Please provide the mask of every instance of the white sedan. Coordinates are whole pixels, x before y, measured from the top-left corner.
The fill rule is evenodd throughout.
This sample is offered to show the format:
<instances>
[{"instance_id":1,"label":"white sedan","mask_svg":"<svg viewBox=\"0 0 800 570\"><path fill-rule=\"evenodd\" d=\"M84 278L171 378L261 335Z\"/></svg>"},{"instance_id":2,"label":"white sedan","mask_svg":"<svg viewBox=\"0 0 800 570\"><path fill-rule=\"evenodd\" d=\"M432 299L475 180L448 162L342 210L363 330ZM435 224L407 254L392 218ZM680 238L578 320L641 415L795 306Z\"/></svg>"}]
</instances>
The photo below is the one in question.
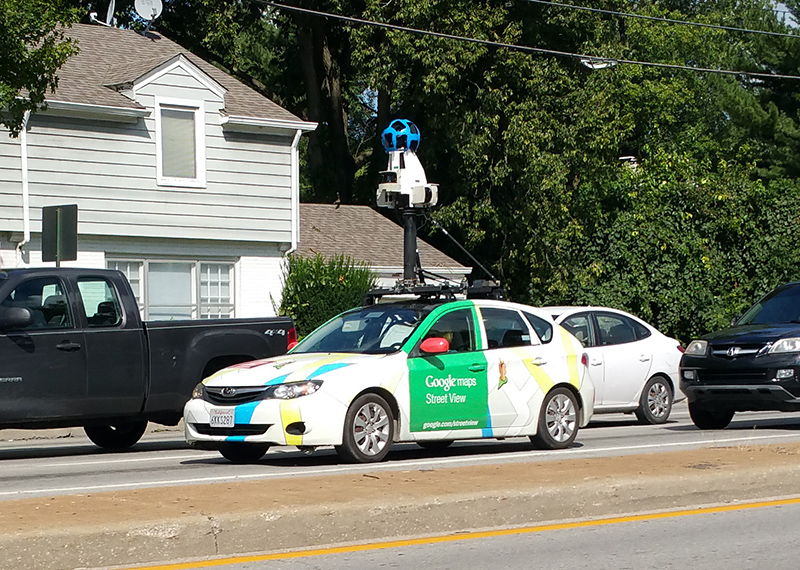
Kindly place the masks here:
<instances>
[{"instance_id":1,"label":"white sedan","mask_svg":"<svg viewBox=\"0 0 800 570\"><path fill-rule=\"evenodd\" d=\"M679 341L664 335L647 323L626 312L606 307L545 307L551 316L580 341L589 357L589 372L595 388L595 413L634 412L641 423L658 424L666 422L669 416L674 402L686 398L678 388L678 366L684 349Z\"/></svg>"},{"instance_id":2,"label":"white sedan","mask_svg":"<svg viewBox=\"0 0 800 570\"><path fill-rule=\"evenodd\" d=\"M415 442L425 448L441 448L458 439L528 437L540 448L555 449L571 446L579 429L591 419L594 394L586 366L587 358L580 343L540 309L496 300L464 300L454 301L383 303L346 311L312 332L285 356L236 365L214 374L199 384L184 411L186 439L195 448L216 450L233 462L256 462L272 445L291 445L305 449L333 445L344 460L355 462L382 461L394 442Z\"/></svg>"}]
</instances>

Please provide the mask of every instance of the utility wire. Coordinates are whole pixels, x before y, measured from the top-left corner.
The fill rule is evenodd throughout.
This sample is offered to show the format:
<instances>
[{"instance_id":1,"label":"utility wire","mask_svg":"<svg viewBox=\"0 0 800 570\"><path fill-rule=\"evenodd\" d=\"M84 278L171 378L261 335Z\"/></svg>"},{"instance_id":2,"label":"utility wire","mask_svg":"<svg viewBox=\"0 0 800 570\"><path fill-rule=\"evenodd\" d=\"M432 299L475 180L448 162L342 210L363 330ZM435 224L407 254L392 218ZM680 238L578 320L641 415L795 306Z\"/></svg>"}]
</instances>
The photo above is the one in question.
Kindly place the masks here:
<instances>
[{"instance_id":1,"label":"utility wire","mask_svg":"<svg viewBox=\"0 0 800 570\"><path fill-rule=\"evenodd\" d=\"M562 3L545 0L523 0L527 2L585 11L626 17L654 21L692 26L730 31L782 37L800 38L800 34L795 34L757 30L726 26L694 22L658 17L614 11Z\"/></svg>"},{"instance_id":2,"label":"utility wire","mask_svg":"<svg viewBox=\"0 0 800 570\"><path fill-rule=\"evenodd\" d=\"M800 76L707 68L614 58L610 58L511 44L442 33L356 18L287 5L266 0L254 0L259 3L283 10L287 10L314 16L333 19L361 25L369 26L422 35L471 43L529 53L537 53L583 60L587 60L591 63L604 64L625 64L645 66L667 69L672 69L721 74L726 75L755 77L769 79L784 79L799 80Z\"/></svg>"}]
</instances>

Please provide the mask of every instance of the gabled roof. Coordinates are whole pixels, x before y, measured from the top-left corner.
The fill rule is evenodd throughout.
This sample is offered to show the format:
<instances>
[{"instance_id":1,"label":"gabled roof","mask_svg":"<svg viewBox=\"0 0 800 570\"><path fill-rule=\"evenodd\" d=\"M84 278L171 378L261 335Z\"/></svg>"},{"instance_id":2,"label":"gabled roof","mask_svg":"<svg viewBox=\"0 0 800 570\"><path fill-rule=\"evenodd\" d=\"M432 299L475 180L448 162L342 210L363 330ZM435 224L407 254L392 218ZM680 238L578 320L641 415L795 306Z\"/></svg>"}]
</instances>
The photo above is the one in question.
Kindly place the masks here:
<instances>
[{"instance_id":1,"label":"gabled roof","mask_svg":"<svg viewBox=\"0 0 800 570\"><path fill-rule=\"evenodd\" d=\"M79 53L68 60L58 73L59 83L56 92L46 96L49 102L56 101L89 105L142 109L140 105L117 91L121 86L133 84L154 69L179 55L183 56L226 90L224 111L228 116L249 117L282 121L297 122L301 120L266 97L160 34L151 31L145 36L133 31L96 25L77 24L66 30L66 35L78 41Z\"/></svg>"},{"instance_id":2,"label":"gabled roof","mask_svg":"<svg viewBox=\"0 0 800 570\"><path fill-rule=\"evenodd\" d=\"M320 254L326 258L336 255L345 255L357 262L367 262L374 268L404 268L404 231L402 227L382 215L368 206L301 203L299 210L300 228L299 245L296 255L310 257ZM421 263L424 269L445 268L469 273L469 269L422 240L418 238L418 247Z\"/></svg>"}]
</instances>

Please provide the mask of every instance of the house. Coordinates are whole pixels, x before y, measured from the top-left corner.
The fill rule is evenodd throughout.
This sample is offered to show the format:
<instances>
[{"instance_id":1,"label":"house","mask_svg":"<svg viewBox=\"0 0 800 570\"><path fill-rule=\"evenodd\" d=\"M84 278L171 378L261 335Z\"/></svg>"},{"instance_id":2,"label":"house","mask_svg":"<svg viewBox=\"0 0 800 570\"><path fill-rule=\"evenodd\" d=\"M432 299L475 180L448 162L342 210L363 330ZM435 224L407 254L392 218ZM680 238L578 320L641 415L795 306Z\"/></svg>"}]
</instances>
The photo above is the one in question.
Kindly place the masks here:
<instances>
[{"instance_id":1,"label":"house","mask_svg":"<svg viewBox=\"0 0 800 570\"><path fill-rule=\"evenodd\" d=\"M403 277L404 261L404 229L368 206L301 203L300 208L300 244L295 254L307 257L321 255L324 259L337 255L345 255L357 262L369 263L378 276L377 285L381 287L392 286ZM460 283L471 272L472 268L464 266L419 238L418 249L422 269L454 283Z\"/></svg>"},{"instance_id":2,"label":"house","mask_svg":"<svg viewBox=\"0 0 800 570\"><path fill-rule=\"evenodd\" d=\"M62 263L66 266L119 268L129 276L145 319L263 316L275 313L269 295L281 292L282 255L297 248L299 239L298 142L302 133L316 128L158 33L140 33L96 25L74 25L67 34L78 41L79 52L60 70L58 91L48 96L48 110L31 115L21 135L15 139L0 130L0 268L51 265L42 261L42 207L76 203L78 207L78 260Z\"/></svg>"}]
</instances>

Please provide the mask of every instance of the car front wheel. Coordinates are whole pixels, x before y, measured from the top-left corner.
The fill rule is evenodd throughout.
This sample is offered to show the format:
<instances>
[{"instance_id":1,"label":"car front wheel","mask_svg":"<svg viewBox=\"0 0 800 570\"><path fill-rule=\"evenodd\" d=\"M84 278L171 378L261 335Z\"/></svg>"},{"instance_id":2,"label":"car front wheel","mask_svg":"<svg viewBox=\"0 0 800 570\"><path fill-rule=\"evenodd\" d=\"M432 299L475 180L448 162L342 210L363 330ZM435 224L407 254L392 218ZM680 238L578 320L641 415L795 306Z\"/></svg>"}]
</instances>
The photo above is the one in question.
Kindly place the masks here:
<instances>
[{"instance_id":1,"label":"car front wheel","mask_svg":"<svg viewBox=\"0 0 800 570\"><path fill-rule=\"evenodd\" d=\"M337 454L345 461L356 463L365 463L378 462L384 459L389 451L393 440L394 430L394 422L391 409L387 402L381 397L376 394L364 394L354 400L347 412L345 420L342 445L336 447Z\"/></svg>"},{"instance_id":2,"label":"car front wheel","mask_svg":"<svg viewBox=\"0 0 800 570\"><path fill-rule=\"evenodd\" d=\"M644 424L662 424L666 422L671 412L673 397L672 390L668 382L662 377L656 376L649 379L642 392L640 399L640 404L635 413L639 421Z\"/></svg>"},{"instance_id":3,"label":"car front wheel","mask_svg":"<svg viewBox=\"0 0 800 570\"><path fill-rule=\"evenodd\" d=\"M536 447L544 449L562 449L570 446L576 437L578 429L578 408L576 399L573 393L567 388L559 387L553 389L546 395L541 408L537 434L529 438Z\"/></svg>"},{"instance_id":4,"label":"car front wheel","mask_svg":"<svg viewBox=\"0 0 800 570\"><path fill-rule=\"evenodd\" d=\"M714 430L723 429L728 426L734 416L734 412L729 410L713 410L698 404L690 402L688 407L691 419L698 428L706 430Z\"/></svg>"}]
</instances>

